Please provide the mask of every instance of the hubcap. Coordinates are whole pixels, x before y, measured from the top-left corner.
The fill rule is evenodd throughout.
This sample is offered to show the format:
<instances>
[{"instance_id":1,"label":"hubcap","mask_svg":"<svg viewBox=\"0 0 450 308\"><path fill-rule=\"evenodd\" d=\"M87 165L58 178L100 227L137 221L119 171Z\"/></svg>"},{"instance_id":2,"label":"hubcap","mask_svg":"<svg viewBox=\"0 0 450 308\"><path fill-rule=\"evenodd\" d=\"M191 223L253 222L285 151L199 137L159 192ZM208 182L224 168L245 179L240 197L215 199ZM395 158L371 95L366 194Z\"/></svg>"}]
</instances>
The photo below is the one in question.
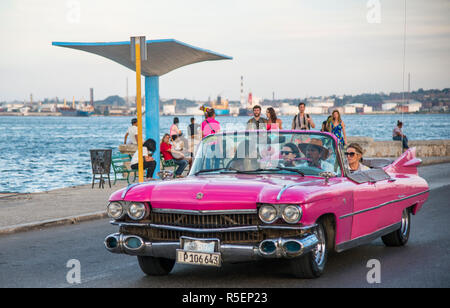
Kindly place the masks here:
<instances>
[{"instance_id":1,"label":"hubcap","mask_svg":"<svg viewBox=\"0 0 450 308\"><path fill-rule=\"evenodd\" d=\"M405 210L402 215L401 228L401 234L403 238L407 237L409 226L409 216L407 211Z\"/></svg>"},{"instance_id":2,"label":"hubcap","mask_svg":"<svg viewBox=\"0 0 450 308\"><path fill-rule=\"evenodd\" d=\"M318 226L315 230L314 233L316 236L319 242L318 243L313 251L314 258L317 265L321 265L323 262L325 257L326 247L325 235L322 226Z\"/></svg>"}]
</instances>

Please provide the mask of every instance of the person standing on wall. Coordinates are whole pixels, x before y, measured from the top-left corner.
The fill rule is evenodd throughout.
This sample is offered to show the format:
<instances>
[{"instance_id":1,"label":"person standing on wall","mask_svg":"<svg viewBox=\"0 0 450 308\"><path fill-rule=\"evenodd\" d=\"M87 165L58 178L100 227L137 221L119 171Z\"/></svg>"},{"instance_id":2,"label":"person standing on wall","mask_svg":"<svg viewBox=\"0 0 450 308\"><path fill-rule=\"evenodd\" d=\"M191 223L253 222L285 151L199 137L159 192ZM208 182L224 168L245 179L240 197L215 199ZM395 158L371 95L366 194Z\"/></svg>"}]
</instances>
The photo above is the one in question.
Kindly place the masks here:
<instances>
[{"instance_id":1,"label":"person standing on wall","mask_svg":"<svg viewBox=\"0 0 450 308\"><path fill-rule=\"evenodd\" d=\"M344 147L347 143L346 133L345 128L345 124L342 120L340 114L338 110L334 110L332 113L331 129L331 133L335 135L339 141L339 143Z\"/></svg>"},{"instance_id":2,"label":"person standing on wall","mask_svg":"<svg viewBox=\"0 0 450 308\"><path fill-rule=\"evenodd\" d=\"M205 114L205 119L202 123L201 126L202 134L202 138L203 138L209 135L218 133L221 129L220 124L216 119L215 121L215 112L213 108L207 108Z\"/></svg>"},{"instance_id":3,"label":"person standing on wall","mask_svg":"<svg viewBox=\"0 0 450 308\"><path fill-rule=\"evenodd\" d=\"M182 135L182 131L180 130L178 126L179 122L179 118L177 117L175 117L173 121L173 123L171 127L170 128L170 136L171 136L175 135L180 136Z\"/></svg>"},{"instance_id":4,"label":"person standing on wall","mask_svg":"<svg viewBox=\"0 0 450 308\"><path fill-rule=\"evenodd\" d=\"M191 158L193 158L195 147L198 142L200 139L199 128L200 130L200 125L195 123L195 118L191 116L190 122L192 123L188 125L187 129L189 138L188 139L188 147L190 152Z\"/></svg>"},{"instance_id":5,"label":"person standing on wall","mask_svg":"<svg viewBox=\"0 0 450 308\"><path fill-rule=\"evenodd\" d=\"M315 124L310 115L305 113L305 103L301 102L298 106L299 110L299 112L294 118L292 122L292 130L310 130L311 128L315 128Z\"/></svg>"},{"instance_id":6,"label":"person standing on wall","mask_svg":"<svg viewBox=\"0 0 450 308\"><path fill-rule=\"evenodd\" d=\"M249 119L247 123L247 130L265 130L266 128L267 123L267 119L261 117L261 108L258 104L253 107L253 118Z\"/></svg>"},{"instance_id":7,"label":"person standing on wall","mask_svg":"<svg viewBox=\"0 0 450 308\"><path fill-rule=\"evenodd\" d=\"M126 134L125 133L124 141L124 145L125 143L126 145L128 140L128 144L135 144L137 145L138 142L137 141L138 130L137 123L137 118L133 118L131 121L132 126L129 127ZM129 139L127 138L130 137Z\"/></svg>"},{"instance_id":8,"label":"person standing on wall","mask_svg":"<svg viewBox=\"0 0 450 308\"><path fill-rule=\"evenodd\" d=\"M267 130L282 130L282 120L278 118L274 109L275 108L269 107L268 107L266 111L266 115L268 119L267 126Z\"/></svg>"}]
</instances>

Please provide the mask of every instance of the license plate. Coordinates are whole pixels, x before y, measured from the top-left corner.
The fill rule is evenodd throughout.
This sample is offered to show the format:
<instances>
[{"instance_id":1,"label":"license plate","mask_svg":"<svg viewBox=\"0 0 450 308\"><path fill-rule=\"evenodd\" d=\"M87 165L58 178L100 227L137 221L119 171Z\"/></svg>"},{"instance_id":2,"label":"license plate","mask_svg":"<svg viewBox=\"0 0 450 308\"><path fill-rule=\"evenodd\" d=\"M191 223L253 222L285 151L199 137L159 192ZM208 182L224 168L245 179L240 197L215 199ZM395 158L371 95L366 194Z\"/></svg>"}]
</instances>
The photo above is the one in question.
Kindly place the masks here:
<instances>
[{"instance_id":1,"label":"license plate","mask_svg":"<svg viewBox=\"0 0 450 308\"><path fill-rule=\"evenodd\" d=\"M218 247L218 241L216 240L199 240L186 238L182 238L181 244L181 248L186 251L197 252L212 253L217 252L216 247Z\"/></svg>"},{"instance_id":2,"label":"license plate","mask_svg":"<svg viewBox=\"0 0 450 308\"><path fill-rule=\"evenodd\" d=\"M177 253L177 263L200 265L220 267L221 265L221 254L217 252L211 253L196 252L190 251L186 251L178 248Z\"/></svg>"}]
</instances>

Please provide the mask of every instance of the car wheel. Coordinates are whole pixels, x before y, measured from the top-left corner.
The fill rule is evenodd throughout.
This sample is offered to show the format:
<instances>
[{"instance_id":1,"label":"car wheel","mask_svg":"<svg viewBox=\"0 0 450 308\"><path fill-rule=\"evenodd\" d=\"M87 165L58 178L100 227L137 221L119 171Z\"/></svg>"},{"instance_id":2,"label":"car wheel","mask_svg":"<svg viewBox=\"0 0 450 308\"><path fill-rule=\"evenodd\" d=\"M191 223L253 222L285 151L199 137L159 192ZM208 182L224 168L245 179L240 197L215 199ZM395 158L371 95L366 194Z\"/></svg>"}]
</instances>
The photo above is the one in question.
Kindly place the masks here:
<instances>
[{"instance_id":1,"label":"car wheel","mask_svg":"<svg viewBox=\"0 0 450 308\"><path fill-rule=\"evenodd\" d=\"M411 226L411 215L409 209L405 209L402 214L401 227L397 230L384 236L382 236L382 240L385 245L389 247L393 247L404 246L408 242Z\"/></svg>"},{"instance_id":2,"label":"car wheel","mask_svg":"<svg viewBox=\"0 0 450 308\"><path fill-rule=\"evenodd\" d=\"M162 258L158 258L147 256L137 256L139 264L142 271L146 274L152 276L161 276L168 275L172 270L175 264L175 260L168 259Z\"/></svg>"},{"instance_id":3,"label":"car wheel","mask_svg":"<svg viewBox=\"0 0 450 308\"><path fill-rule=\"evenodd\" d=\"M324 223L322 220L315 229L314 233L317 237L319 242L318 243L314 250L299 258L294 259L290 260L291 264L291 269L294 276L298 278L307 278L307 279L320 277L324 271L327 260L328 252L327 238L327 234Z\"/></svg>"}]
</instances>

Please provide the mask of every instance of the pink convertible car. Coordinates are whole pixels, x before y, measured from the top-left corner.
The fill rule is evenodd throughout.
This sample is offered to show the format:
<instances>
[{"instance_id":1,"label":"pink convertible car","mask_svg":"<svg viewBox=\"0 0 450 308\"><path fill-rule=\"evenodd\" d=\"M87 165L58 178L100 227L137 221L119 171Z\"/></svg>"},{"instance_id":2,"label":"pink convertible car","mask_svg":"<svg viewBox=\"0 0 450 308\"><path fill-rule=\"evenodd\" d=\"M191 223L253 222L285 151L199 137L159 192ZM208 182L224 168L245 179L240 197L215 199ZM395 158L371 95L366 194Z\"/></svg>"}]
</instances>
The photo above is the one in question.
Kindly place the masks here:
<instances>
[{"instance_id":1,"label":"pink convertible car","mask_svg":"<svg viewBox=\"0 0 450 308\"><path fill-rule=\"evenodd\" d=\"M219 267L225 262L236 262L266 259L289 259L294 277L317 278L324 272L328 254L332 251L341 252L381 237L386 246L401 246L407 244L411 226L411 216L418 212L427 199L429 191L426 181L418 176L417 167L421 161L415 157L415 149L410 149L396 160L365 171L351 173L344 155L335 137L327 133L291 131L220 133L206 137L198 147L193 166L188 177L181 179L133 184L111 195L107 209L113 225L119 226L119 232L105 237L105 247L111 252L137 256L141 268L147 275L165 275L170 273L176 263Z\"/></svg>"}]
</instances>

